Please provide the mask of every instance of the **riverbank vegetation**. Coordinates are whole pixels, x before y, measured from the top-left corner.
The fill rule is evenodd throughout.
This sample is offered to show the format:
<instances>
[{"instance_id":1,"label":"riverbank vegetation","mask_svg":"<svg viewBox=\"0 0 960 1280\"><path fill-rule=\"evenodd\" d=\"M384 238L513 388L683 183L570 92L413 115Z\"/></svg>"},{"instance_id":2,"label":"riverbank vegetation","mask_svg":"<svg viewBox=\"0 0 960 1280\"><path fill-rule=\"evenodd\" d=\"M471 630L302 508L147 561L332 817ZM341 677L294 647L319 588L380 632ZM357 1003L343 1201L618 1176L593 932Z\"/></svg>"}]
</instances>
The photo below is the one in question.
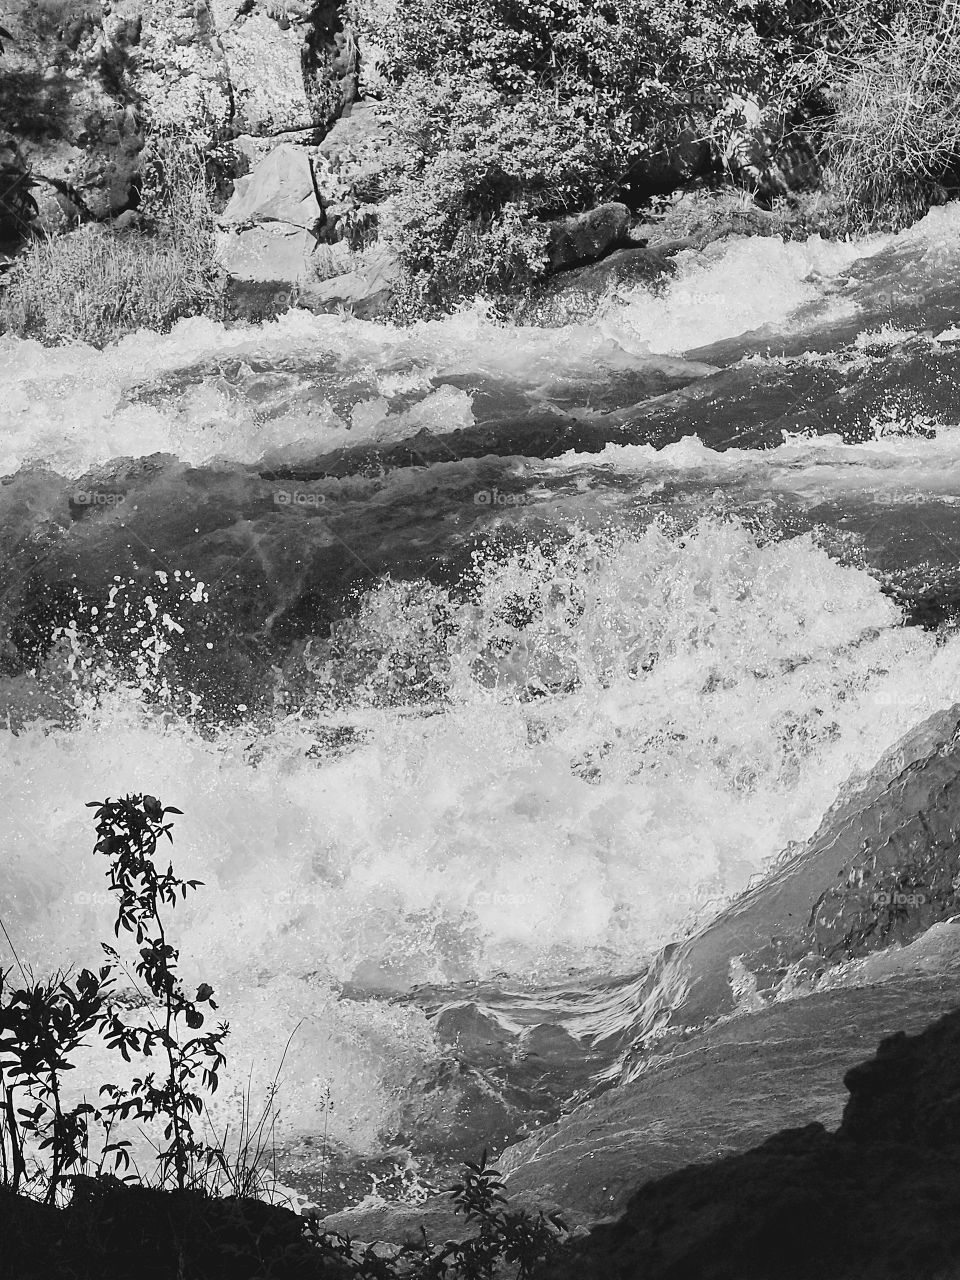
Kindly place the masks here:
<instances>
[{"instance_id":1,"label":"riverbank vegetation","mask_svg":"<svg viewBox=\"0 0 960 1280\"><path fill-rule=\"evenodd\" d=\"M741 0L737 3L618 0L599 5L583 0L551 0L524 6L509 0L446 0L441 7L415 0L399 9L389 0L354 0L360 36L382 52L375 71L390 125L402 141L383 212L384 235L395 248L414 306L445 305L483 289L521 291L546 270L547 221L606 200L622 200L640 216L651 198L691 184L736 185L803 225L811 189L820 190L818 228L838 235L905 226L944 196L960 153L960 112L957 79L960 6L955 0L900 0L887 4L850 0Z\"/></svg>"},{"instance_id":2,"label":"riverbank vegetation","mask_svg":"<svg viewBox=\"0 0 960 1280\"><path fill-rule=\"evenodd\" d=\"M380 124L323 170L335 185L326 194L318 185L323 241L346 237L358 263L375 242L396 265L393 318L434 316L482 294L512 315L558 265L551 253L557 226L569 215L617 201L634 220L629 237L596 252L647 239L667 199L708 191L721 204L733 190L770 212L785 235L847 235L902 228L957 190L960 171L960 0L536 0L343 0L340 19L357 55L358 92L376 108ZM206 157L194 142L160 133L144 149L138 203L116 222L97 220L32 244L7 274L0 301L0 329L49 342L79 339L102 344L138 327L163 330L185 315L229 317L223 275L216 267L217 222ZM22 222L31 220L28 185L7 181Z\"/></svg>"},{"instance_id":3,"label":"riverbank vegetation","mask_svg":"<svg viewBox=\"0 0 960 1280\"><path fill-rule=\"evenodd\" d=\"M184 136L160 132L149 139L142 158L142 189L139 209L117 223L88 222L69 234L35 238L18 258L0 294L0 329L22 337L34 337L46 342L76 340L101 345L141 328L164 331L180 318L200 314L222 317L224 308L222 274L216 268L216 224L211 183L202 153Z\"/></svg>"}]
</instances>

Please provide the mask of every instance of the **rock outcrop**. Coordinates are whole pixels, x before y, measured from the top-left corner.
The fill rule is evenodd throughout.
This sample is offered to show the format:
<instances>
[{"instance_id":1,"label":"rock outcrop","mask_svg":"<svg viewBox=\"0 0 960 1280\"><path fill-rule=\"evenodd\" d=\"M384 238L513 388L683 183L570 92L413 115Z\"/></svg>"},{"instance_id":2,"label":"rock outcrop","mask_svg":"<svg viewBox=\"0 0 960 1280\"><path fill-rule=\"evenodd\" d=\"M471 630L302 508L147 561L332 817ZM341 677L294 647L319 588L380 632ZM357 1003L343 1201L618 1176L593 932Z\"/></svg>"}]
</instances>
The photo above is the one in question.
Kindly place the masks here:
<instances>
[{"instance_id":1,"label":"rock outcrop","mask_svg":"<svg viewBox=\"0 0 960 1280\"><path fill-rule=\"evenodd\" d=\"M831 1134L819 1122L783 1131L739 1155L682 1170L638 1189L618 1222L599 1226L543 1271L543 1280L684 1280L874 1280L955 1280L960 1274L960 1199L955 1192L960 1173L960 1011L951 1012L917 1036L898 1034L882 1042L875 1057L847 1072L845 1082L850 1094L839 1129Z\"/></svg>"},{"instance_id":2,"label":"rock outcrop","mask_svg":"<svg viewBox=\"0 0 960 1280\"><path fill-rule=\"evenodd\" d=\"M205 146L228 137L271 140L284 135L317 139L356 95L356 48L334 2L239 0L62 0L55 4L11 0L3 15L11 37L5 44L0 91L1 146L15 149L21 168L35 176L41 225L54 230L88 217L104 218L136 205L139 158L146 126L185 131Z\"/></svg>"}]
</instances>

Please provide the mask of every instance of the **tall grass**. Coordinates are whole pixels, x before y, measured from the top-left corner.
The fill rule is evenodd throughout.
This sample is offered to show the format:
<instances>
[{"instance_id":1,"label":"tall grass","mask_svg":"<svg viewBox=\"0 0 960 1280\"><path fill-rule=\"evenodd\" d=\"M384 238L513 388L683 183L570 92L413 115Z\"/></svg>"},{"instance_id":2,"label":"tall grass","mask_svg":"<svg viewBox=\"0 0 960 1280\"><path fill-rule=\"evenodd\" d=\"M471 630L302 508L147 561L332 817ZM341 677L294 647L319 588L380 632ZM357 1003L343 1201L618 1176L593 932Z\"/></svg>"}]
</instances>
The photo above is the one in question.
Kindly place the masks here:
<instances>
[{"instance_id":1,"label":"tall grass","mask_svg":"<svg viewBox=\"0 0 960 1280\"><path fill-rule=\"evenodd\" d=\"M833 56L834 113L820 134L828 156L827 184L845 214L849 230L898 229L916 219L941 197L941 181L950 174L960 154L960 0L900 0L889 22L879 22L875 0L863 0L848 20L846 41Z\"/></svg>"},{"instance_id":2,"label":"tall grass","mask_svg":"<svg viewBox=\"0 0 960 1280\"><path fill-rule=\"evenodd\" d=\"M50 343L79 340L101 346L140 328L164 331L180 318L198 314L222 315L223 287L215 266L216 226L211 191L202 153L185 137L158 133L149 139L142 158L143 184L140 209L141 229L120 231L107 224L88 224L69 234L36 242L23 254L9 274L0 301L0 330Z\"/></svg>"}]
</instances>

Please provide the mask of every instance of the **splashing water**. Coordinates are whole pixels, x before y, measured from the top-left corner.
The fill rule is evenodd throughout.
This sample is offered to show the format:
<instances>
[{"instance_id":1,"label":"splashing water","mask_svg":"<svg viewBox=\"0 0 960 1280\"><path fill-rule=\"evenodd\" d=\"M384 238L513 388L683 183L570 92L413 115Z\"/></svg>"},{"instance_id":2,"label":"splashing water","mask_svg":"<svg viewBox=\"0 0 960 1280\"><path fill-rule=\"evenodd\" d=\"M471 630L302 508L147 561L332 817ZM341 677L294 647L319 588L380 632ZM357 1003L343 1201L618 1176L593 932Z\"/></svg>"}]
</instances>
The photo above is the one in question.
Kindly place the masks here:
<instances>
[{"instance_id":1,"label":"splashing water","mask_svg":"<svg viewBox=\"0 0 960 1280\"><path fill-rule=\"evenodd\" d=\"M787 845L807 839L839 792L922 718L958 698L960 636L903 626L904 612L860 561L830 553L819 528L792 528L781 513L787 499L805 509L862 495L948 497L958 429L940 426L934 434L851 444L835 436L789 439L777 449L710 451L693 436L659 450L648 444L609 444L604 452L512 464L539 485L537 503L494 510L455 583L408 570L363 583L328 626L272 637L276 708L201 727L165 663L172 648L201 644L220 587L200 571L153 569L138 583L106 573L98 600L85 593L40 666L4 676L0 765L6 817L0 908L24 958L39 968L91 962L113 922L84 802L134 791L149 792L184 811L175 828L177 872L205 883L174 919L187 979L212 981L232 1028L228 1085L214 1115L226 1124L248 1071L264 1090L295 1027L283 1078L283 1140L329 1132L332 1142L369 1156L389 1149L451 1048L411 991L419 985L510 984L526 990L632 972L763 874ZM886 252L915 252L933 270L954 223L941 216L927 230L857 245L737 241L682 258L679 274L656 297L639 290L608 304L595 322L551 330L499 328L480 308L408 330L294 312L259 330L183 321L169 336L136 335L103 352L4 340L3 468L73 476L122 455L172 454L195 470L180 479L185 491L267 459L293 465L339 445L471 427L482 408L465 374L546 402L575 387L588 411L597 389L664 356L765 326L798 335L858 312L843 273ZM412 468L390 493L415 530L455 531L459 517L440 481L455 465ZM720 512L712 490L733 485L776 502L768 523ZM69 696L31 716L12 712L26 682L51 682L55 668ZM375 528L383 494L364 476L350 493ZM115 1070L92 1049L77 1075L84 1088ZM636 494L660 495L653 518L636 520ZM35 521L50 536L48 510L36 496ZM156 516L158 541L171 513Z\"/></svg>"}]
</instances>

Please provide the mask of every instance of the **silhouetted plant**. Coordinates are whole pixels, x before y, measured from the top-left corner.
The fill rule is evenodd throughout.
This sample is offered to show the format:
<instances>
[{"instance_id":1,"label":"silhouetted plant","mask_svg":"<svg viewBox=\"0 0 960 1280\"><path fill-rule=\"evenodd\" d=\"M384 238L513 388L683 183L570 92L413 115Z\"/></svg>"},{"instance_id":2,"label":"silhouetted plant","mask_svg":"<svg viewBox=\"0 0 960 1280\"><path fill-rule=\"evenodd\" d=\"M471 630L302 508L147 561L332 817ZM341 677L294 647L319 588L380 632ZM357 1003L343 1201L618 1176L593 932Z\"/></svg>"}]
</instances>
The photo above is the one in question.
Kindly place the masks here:
<instances>
[{"instance_id":1,"label":"silhouetted plant","mask_svg":"<svg viewBox=\"0 0 960 1280\"><path fill-rule=\"evenodd\" d=\"M62 1102L61 1074L74 1068L70 1058L104 1017L108 992L113 982L112 966L105 965L96 974L83 968L72 983L60 972L46 983L26 983L22 988L9 988L9 973L0 972L0 1081L3 1093L2 1122L0 1126L0 1169L4 1183L17 1192L27 1179L26 1153L29 1142L51 1155L45 1197L52 1204L68 1173L87 1163L88 1126L92 1118L98 1118L97 1109L86 1101L66 1110Z\"/></svg>"},{"instance_id":2,"label":"silhouetted plant","mask_svg":"<svg viewBox=\"0 0 960 1280\"><path fill-rule=\"evenodd\" d=\"M422 1228L422 1241L402 1245L393 1256L384 1256L374 1244L360 1250L348 1234L336 1232L319 1233L313 1220L313 1238L322 1256L350 1265L357 1280L394 1280L401 1276L408 1280L491 1280L504 1263L516 1266L515 1280L527 1280L537 1266L550 1260L559 1249L568 1229L560 1213L531 1215L527 1210L510 1210L500 1172L484 1151L478 1163L465 1162L462 1180L450 1189L456 1211L477 1229L475 1234L463 1240L433 1245Z\"/></svg>"},{"instance_id":3,"label":"silhouetted plant","mask_svg":"<svg viewBox=\"0 0 960 1280\"><path fill-rule=\"evenodd\" d=\"M129 1061L131 1053L151 1056L156 1049L166 1058L166 1068L159 1082L155 1071L135 1079L128 1090L111 1083L101 1086L105 1115L123 1120L163 1121L165 1146L158 1151L162 1182L172 1171L179 1189L186 1187L197 1160L209 1165L217 1153L197 1139L193 1120L202 1113L203 1102L195 1082L211 1094L216 1091L225 1059L221 1047L229 1031L226 1022L203 1034L181 1039L181 1024L197 1032L205 1023L201 1005L216 1009L211 985L202 982L192 1000L187 997L177 972L179 953L167 940L161 908L174 906L202 882L177 878L170 863L166 871L158 870L154 860L159 839L165 835L172 843L171 823L163 821L167 815L182 812L172 806L165 809L153 795L135 795L112 801L95 802L98 840L94 850L109 858L108 885L120 898L115 930L118 937L122 928L133 935L141 956L134 969L160 1007L160 1018L146 1027L124 1021L116 1005L111 1005L101 1021L106 1043ZM118 965L121 959L115 949L102 943L106 953Z\"/></svg>"},{"instance_id":4,"label":"silhouetted plant","mask_svg":"<svg viewBox=\"0 0 960 1280\"><path fill-rule=\"evenodd\" d=\"M225 1154L226 1141L209 1147L198 1140L194 1125L204 1106L199 1089L215 1092L225 1060L222 1049L229 1027L223 1022L214 1031L183 1037L181 1027L198 1033L205 1022L201 1005L216 1009L211 985L201 983L193 1000L187 998L177 971L179 951L168 942L163 914L202 882L176 877L171 863L162 871L155 860L162 837L172 841L170 815L181 811L149 795L129 795L122 799L90 802L96 810L97 852L109 858L108 882L119 901L114 933L129 932L140 951L135 971L153 998L146 1027L127 1021L114 990L122 959L115 947L101 943L110 961L96 973L84 968L73 981L60 972L46 983L33 983L21 965L23 987L11 987L8 973L0 971L0 1183L21 1196L45 1182L45 1199L53 1204L62 1185L90 1167L88 1133L92 1122L103 1126L96 1176L102 1177L108 1164L130 1181L129 1139L110 1140L117 1121L162 1121L165 1145L158 1150L162 1185L172 1177L178 1190L193 1188L205 1195L227 1185L236 1197L264 1191L255 1174L275 1119L274 1104L282 1059L259 1121L252 1121L249 1093L245 1096L237 1156L232 1163ZM484 1152L478 1163L466 1163L461 1181L450 1189L456 1209L476 1231L466 1239L433 1245L423 1230L419 1244L357 1246L347 1234L320 1231L315 1215L305 1225L319 1264L330 1263L330 1274L375 1280L490 1280L507 1265L515 1267L514 1280L526 1280L559 1249L567 1228L560 1216L509 1209L502 1176ZM62 1075L74 1067L71 1057L94 1029L129 1062L136 1055L164 1057L165 1070L135 1078L129 1088L102 1084L100 1108L84 1101L68 1109L63 1104ZM28 1178L27 1153L51 1153L48 1169L37 1159L37 1173Z\"/></svg>"}]
</instances>

